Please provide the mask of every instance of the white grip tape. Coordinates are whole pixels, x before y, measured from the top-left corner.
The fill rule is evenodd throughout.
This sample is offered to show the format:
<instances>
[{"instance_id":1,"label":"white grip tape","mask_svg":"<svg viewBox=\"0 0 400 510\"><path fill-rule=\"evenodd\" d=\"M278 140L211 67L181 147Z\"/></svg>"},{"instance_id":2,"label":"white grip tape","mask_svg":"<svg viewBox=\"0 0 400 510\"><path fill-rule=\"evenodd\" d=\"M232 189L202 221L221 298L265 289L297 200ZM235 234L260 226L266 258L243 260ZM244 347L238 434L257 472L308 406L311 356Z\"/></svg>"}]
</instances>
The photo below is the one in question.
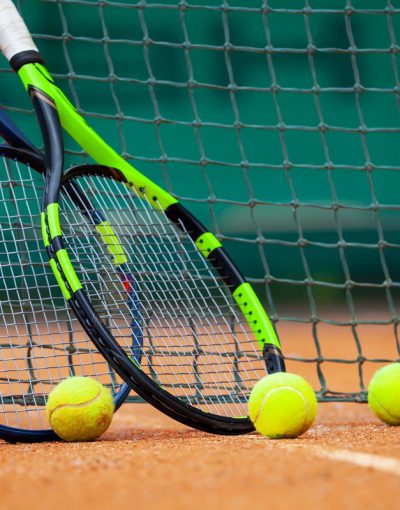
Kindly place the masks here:
<instances>
[{"instance_id":1,"label":"white grip tape","mask_svg":"<svg viewBox=\"0 0 400 510\"><path fill-rule=\"evenodd\" d=\"M0 48L4 56L9 60L17 54L24 51L33 50L38 51L24 22L18 12L12 0L0 0Z\"/></svg>"}]
</instances>

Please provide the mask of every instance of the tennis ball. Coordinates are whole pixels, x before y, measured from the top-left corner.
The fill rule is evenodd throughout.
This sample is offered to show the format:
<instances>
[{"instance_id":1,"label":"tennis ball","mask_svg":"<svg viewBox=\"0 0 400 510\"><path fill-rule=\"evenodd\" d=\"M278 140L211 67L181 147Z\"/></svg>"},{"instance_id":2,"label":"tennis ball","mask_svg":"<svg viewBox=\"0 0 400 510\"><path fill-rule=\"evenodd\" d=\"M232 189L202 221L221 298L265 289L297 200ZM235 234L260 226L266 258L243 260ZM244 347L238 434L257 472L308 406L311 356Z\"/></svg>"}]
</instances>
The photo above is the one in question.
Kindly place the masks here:
<instances>
[{"instance_id":1,"label":"tennis ball","mask_svg":"<svg viewBox=\"0 0 400 510\"><path fill-rule=\"evenodd\" d=\"M291 373L280 372L266 376L256 383L250 395L248 404L250 417L257 431L263 435L272 439L285 438L294 438L305 432L312 424L316 415L317 403L315 394L309 383L299 376Z\"/></svg>"},{"instance_id":2,"label":"tennis ball","mask_svg":"<svg viewBox=\"0 0 400 510\"><path fill-rule=\"evenodd\" d=\"M368 403L370 408L377 417L384 422L391 425L400 425L400 363L392 363L376 371L370 382L368 390Z\"/></svg>"},{"instance_id":3,"label":"tennis ball","mask_svg":"<svg viewBox=\"0 0 400 510\"><path fill-rule=\"evenodd\" d=\"M114 404L110 391L97 381L89 377L70 377L59 383L49 395L46 407L47 419L58 436L67 441L87 441L94 440L107 430L112 420L114 409Z\"/></svg>"}]
</instances>

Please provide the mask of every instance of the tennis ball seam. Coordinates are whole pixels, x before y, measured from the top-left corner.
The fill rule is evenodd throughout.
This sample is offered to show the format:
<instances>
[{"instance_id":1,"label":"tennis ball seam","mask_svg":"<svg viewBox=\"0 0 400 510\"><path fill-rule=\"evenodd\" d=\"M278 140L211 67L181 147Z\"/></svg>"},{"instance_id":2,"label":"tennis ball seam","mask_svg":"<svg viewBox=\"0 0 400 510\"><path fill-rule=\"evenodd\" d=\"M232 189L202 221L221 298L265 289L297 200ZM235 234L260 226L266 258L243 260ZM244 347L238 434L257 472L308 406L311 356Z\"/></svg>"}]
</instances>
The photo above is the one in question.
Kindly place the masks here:
<instances>
[{"instance_id":1,"label":"tennis ball seam","mask_svg":"<svg viewBox=\"0 0 400 510\"><path fill-rule=\"evenodd\" d=\"M51 419L54 413L59 410L67 408L77 408L84 407L86 406L94 403L101 398L102 395L104 390L103 388L99 388L99 392L95 397L90 400L81 403L73 404L62 404L56 407L50 411L49 418L50 423Z\"/></svg>"},{"instance_id":2,"label":"tennis ball seam","mask_svg":"<svg viewBox=\"0 0 400 510\"><path fill-rule=\"evenodd\" d=\"M290 386L280 386L282 387L272 389L267 392L263 398L257 413L253 422L255 426L259 418L266 402L270 395L276 392L283 390L288 390L293 391L299 395L303 401L305 405L306 409L305 417L303 421L302 429L307 421L309 413L310 408L308 404L307 400L302 393L298 390Z\"/></svg>"}]
</instances>

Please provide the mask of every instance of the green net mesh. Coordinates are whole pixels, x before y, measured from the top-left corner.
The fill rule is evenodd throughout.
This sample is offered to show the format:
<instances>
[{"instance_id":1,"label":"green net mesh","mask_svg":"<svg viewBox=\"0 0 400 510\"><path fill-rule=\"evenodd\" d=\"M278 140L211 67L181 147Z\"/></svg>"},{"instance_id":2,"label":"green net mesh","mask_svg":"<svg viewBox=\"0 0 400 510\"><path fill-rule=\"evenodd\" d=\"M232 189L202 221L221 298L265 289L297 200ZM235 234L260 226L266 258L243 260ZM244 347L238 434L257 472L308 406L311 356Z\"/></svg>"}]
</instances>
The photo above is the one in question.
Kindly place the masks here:
<instances>
[{"instance_id":1,"label":"green net mesh","mask_svg":"<svg viewBox=\"0 0 400 510\"><path fill-rule=\"evenodd\" d=\"M132 164L174 194L217 235L261 297L278 332L289 369L309 378L322 401L335 400L365 401L369 377L382 364L399 358L400 218L399 93L400 9L385 1L276 1L235 0L219 2L44 0L18 3L36 42L58 84L92 126ZM30 103L4 60L0 67L4 108L40 147L41 143ZM67 164L85 161L88 157L66 137Z\"/></svg>"}]
</instances>

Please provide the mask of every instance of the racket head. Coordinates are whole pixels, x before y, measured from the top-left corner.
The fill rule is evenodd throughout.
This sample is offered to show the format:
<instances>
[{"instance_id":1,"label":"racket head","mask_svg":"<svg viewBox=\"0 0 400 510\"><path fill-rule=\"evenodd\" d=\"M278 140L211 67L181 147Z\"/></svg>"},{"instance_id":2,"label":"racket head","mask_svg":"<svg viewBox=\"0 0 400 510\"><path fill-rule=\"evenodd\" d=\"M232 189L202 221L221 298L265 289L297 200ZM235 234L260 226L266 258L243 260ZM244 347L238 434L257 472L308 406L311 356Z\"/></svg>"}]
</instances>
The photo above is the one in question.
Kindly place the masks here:
<instances>
[{"instance_id":1,"label":"racket head","mask_svg":"<svg viewBox=\"0 0 400 510\"><path fill-rule=\"evenodd\" d=\"M59 221L62 238L54 248L68 253L70 265L76 270L75 288L69 287L69 300L82 322L89 321L99 349L105 354L104 346L115 363L115 368L125 380L129 382L138 394L168 415L188 425L205 431L226 434L246 433L254 429L247 415L247 400L254 383L267 374L265 361L269 360L271 371L285 370L278 345L269 342L272 328L249 284L239 280L241 275L211 233L197 234L204 227L180 206L167 210L155 209L143 190L139 194L127 181L122 173L108 167L92 165L74 168L66 173L59 199ZM141 345L132 340L133 323L142 332ZM133 287L135 296L133 310L126 282ZM80 201L74 195L74 187L81 190L85 199ZM67 276L59 263L58 269L67 282ZM96 213L99 209L103 215L100 223ZM267 337L262 342L256 335Z\"/></svg>"},{"instance_id":2,"label":"racket head","mask_svg":"<svg viewBox=\"0 0 400 510\"><path fill-rule=\"evenodd\" d=\"M127 399L130 389L110 368L88 338L81 325L69 308L55 279L44 248L40 224L41 207L44 190L43 160L37 152L13 148L6 145L0 145L0 372L0 438L9 441L46 441L59 439L50 428L45 415L46 396L58 382L72 375L92 376L109 387L113 394L116 410Z\"/></svg>"}]
</instances>

